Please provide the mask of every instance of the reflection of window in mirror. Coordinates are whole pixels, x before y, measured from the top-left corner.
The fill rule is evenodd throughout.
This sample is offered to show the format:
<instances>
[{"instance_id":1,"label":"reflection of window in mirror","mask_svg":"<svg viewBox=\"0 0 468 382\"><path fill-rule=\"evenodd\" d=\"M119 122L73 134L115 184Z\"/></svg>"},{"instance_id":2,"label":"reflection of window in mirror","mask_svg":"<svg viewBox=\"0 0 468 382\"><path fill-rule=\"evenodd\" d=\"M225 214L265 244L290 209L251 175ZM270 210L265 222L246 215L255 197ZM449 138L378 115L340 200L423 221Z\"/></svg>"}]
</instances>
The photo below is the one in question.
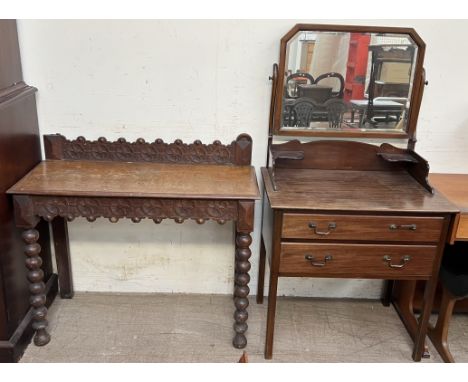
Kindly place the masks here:
<instances>
[{"instance_id":1,"label":"reflection of window in mirror","mask_svg":"<svg viewBox=\"0 0 468 382\"><path fill-rule=\"evenodd\" d=\"M396 83L408 84L410 79L410 73L411 65L410 63L392 62L384 62L382 65L380 75L378 80L385 82Z\"/></svg>"},{"instance_id":2,"label":"reflection of window in mirror","mask_svg":"<svg viewBox=\"0 0 468 382\"><path fill-rule=\"evenodd\" d=\"M316 45L314 52L314 59L311 66L311 74L317 77L323 74L333 72L338 73L344 76L346 72L349 44L349 33L322 33L317 34ZM329 78L320 82L320 86L331 86L334 92L339 91L339 82L334 78Z\"/></svg>"},{"instance_id":3,"label":"reflection of window in mirror","mask_svg":"<svg viewBox=\"0 0 468 382\"><path fill-rule=\"evenodd\" d=\"M314 49L315 45L315 41L305 41L301 44L303 44L301 51L301 60L300 71L310 73L311 66Z\"/></svg>"}]
</instances>

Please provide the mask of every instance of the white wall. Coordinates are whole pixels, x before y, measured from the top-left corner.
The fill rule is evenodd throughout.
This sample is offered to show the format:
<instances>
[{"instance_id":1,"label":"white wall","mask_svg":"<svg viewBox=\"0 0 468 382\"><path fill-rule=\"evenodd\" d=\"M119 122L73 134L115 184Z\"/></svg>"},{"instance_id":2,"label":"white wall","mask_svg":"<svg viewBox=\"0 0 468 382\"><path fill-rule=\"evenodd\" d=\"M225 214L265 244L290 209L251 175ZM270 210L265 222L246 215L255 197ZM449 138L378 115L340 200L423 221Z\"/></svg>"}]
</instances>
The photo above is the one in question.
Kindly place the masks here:
<instances>
[{"instance_id":1,"label":"white wall","mask_svg":"<svg viewBox=\"0 0 468 382\"><path fill-rule=\"evenodd\" d=\"M60 133L70 138L82 135L90 139L102 136L112 140L124 135L129 141L137 138L192 141L198 138L207 143L219 138L226 144L243 132L249 133L254 140L253 165L258 169L264 165L269 111L271 65L279 59L279 39L299 20L245 21L44 21L20 20L18 24L25 82L40 89L37 95L41 134ZM147 221L136 224L125 221L113 224L101 219L92 224L78 219L69 225L75 288L80 291L232 293L233 264L232 223L221 226L211 222L201 226L190 223L180 225L168 220L157 226ZM426 21L422 20L372 21L330 20L335 23L412 26L418 31L427 44L426 66L429 83L424 96L418 131L418 151L429 160L434 171L447 172L468 172L467 139L467 78L462 69L468 59L465 40L468 30L468 21ZM280 281L279 294L364 297L378 297L381 281L288 279ZM260 210L257 204L256 227L253 244L251 291L256 293Z\"/></svg>"}]
</instances>

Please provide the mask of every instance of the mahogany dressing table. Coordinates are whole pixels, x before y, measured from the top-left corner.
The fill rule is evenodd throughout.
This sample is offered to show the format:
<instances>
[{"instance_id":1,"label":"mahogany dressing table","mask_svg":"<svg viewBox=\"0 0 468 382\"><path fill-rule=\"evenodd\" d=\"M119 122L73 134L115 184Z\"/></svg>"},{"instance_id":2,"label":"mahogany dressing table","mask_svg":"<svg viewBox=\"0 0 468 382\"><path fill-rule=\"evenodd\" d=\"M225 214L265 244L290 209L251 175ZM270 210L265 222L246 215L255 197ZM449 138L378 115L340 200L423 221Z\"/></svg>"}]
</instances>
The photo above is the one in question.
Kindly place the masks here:
<instances>
[{"instance_id":1,"label":"mahogany dressing table","mask_svg":"<svg viewBox=\"0 0 468 382\"><path fill-rule=\"evenodd\" d=\"M146 217L159 224L163 219L173 219L178 224L190 218L201 224L210 219L222 224L234 220L236 229L235 245L234 332L233 347L244 348L247 343L246 337L248 313L248 307L251 234L254 222L254 204L259 195L255 172L251 164L252 139L246 134L241 134L229 145L223 145L219 141L206 145L197 140L192 144L185 144L178 139L173 143L165 143L159 139L149 144L140 138L134 143L127 142L122 138L115 142L108 142L104 137L91 142L82 137L70 141L58 134L44 136L46 159L6 192L13 195L16 225L24 229L23 236L33 316L34 342L38 347L49 342L44 276L41 266L41 248L38 242L39 234L35 228L41 218L51 222L53 232L61 298L72 298L73 290L67 229L67 222L81 216L92 222L101 216L115 223L122 218L130 218L135 224Z\"/></svg>"},{"instance_id":2,"label":"mahogany dressing table","mask_svg":"<svg viewBox=\"0 0 468 382\"><path fill-rule=\"evenodd\" d=\"M425 355L424 347L441 258L450 225L459 209L432 188L427 179L429 164L414 151L416 125L425 81L423 67L425 44L413 29L367 26L297 24L281 40L279 65L274 64L267 167L261 169L264 186L262 234L257 302L262 304L266 258L270 266L265 358L272 359L278 277L358 278L392 280L426 280L421 316L417 319L414 315L401 317L414 343L412 358L417 362ZM328 70L329 77L338 72L346 81L344 94L336 94L336 102L330 102L327 119L341 123L330 123L328 129L316 122L314 102L303 102L300 109L286 111L295 115L286 115L284 106L290 102L288 93L284 89L289 73L316 78ZM374 48L380 44L387 57L404 65L403 71L408 73L407 84L409 89L404 98L407 110L390 119L381 117L374 106L372 94L377 78L374 65L366 66ZM353 121L352 103L359 99L363 114L361 121ZM358 75L368 79L367 87L353 88L354 78ZM302 60L308 50L307 45L313 45L312 59ZM399 58L411 51L412 61L399 62ZM391 66L385 68L388 78L394 75ZM400 142L399 147L386 143L388 139ZM367 143L368 139L381 140L379 145ZM301 120L297 125L286 122ZM332 63L325 68L323 62Z\"/></svg>"}]
</instances>

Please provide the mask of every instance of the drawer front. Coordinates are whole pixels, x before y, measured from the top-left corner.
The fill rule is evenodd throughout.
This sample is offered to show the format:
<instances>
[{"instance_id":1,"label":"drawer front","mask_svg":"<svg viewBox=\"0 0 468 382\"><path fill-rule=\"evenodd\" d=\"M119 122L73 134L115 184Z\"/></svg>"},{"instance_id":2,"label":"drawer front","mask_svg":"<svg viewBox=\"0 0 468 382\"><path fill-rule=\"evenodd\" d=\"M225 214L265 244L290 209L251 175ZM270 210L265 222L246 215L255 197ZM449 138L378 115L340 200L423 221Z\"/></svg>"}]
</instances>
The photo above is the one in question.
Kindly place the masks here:
<instances>
[{"instance_id":1,"label":"drawer front","mask_svg":"<svg viewBox=\"0 0 468 382\"><path fill-rule=\"evenodd\" d=\"M289 274L300 276L359 278L403 279L420 278L428 278L432 273L433 263L437 253L437 247L429 245L382 245L360 244L333 244L311 243L282 243L279 273L285 275Z\"/></svg>"},{"instance_id":2,"label":"drawer front","mask_svg":"<svg viewBox=\"0 0 468 382\"><path fill-rule=\"evenodd\" d=\"M282 238L290 238L322 240L347 240L380 241L436 242L439 241L444 219L439 217L381 216L345 215L323 215L305 214L285 213L283 217Z\"/></svg>"}]
</instances>

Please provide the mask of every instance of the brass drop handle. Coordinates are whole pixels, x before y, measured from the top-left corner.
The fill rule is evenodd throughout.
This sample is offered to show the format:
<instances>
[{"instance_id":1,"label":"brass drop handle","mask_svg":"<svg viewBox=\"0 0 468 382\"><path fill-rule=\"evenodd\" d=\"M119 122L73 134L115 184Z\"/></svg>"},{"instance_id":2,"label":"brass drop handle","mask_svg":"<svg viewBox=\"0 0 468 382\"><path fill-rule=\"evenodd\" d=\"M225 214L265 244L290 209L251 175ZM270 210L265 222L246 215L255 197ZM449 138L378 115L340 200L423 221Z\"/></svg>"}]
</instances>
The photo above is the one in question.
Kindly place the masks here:
<instances>
[{"instance_id":1,"label":"brass drop handle","mask_svg":"<svg viewBox=\"0 0 468 382\"><path fill-rule=\"evenodd\" d=\"M401 258L400 264L391 264L392 259L391 256L387 255L386 254L383 258L383 259L387 264L389 267L394 268L402 268L411 260L411 256L406 255Z\"/></svg>"},{"instance_id":2,"label":"brass drop handle","mask_svg":"<svg viewBox=\"0 0 468 382\"><path fill-rule=\"evenodd\" d=\"M402 225L394 224L390 224L389 227L390 230L398 230L396 229L405 230L410 230L414 231L417 229L417 225L415 224Z\"/></svg>"},{"instance_id":3,"label":"brass drop handle","mask_svg":"<svg viewBox=\"0 0 468 382\"><path fill-rule=\"evenodd\" d=\"M330 234L332 230L336 229L337 226L336 223L332 222L328 224L328 231L318 231L317 228L317 224L313 222L310 222L308 225L310 229L313 229L315 234L318 235L322 236L326 236Z\"/></svg>"},{"instance_id":4,"label":"brass drop handle","mask_svg":"<svg viewBox=\"0 0 468 382\"><path fill-rule=\"evenodd\" d=\"M323 262L315 260L314 256L305 254L305 259L309 261L310 261L312 266L319 267L323 267L325 266L327 262L332 260L332 256L330 255L325 256L324 260Z\"/></svg>"}]
</instances>

